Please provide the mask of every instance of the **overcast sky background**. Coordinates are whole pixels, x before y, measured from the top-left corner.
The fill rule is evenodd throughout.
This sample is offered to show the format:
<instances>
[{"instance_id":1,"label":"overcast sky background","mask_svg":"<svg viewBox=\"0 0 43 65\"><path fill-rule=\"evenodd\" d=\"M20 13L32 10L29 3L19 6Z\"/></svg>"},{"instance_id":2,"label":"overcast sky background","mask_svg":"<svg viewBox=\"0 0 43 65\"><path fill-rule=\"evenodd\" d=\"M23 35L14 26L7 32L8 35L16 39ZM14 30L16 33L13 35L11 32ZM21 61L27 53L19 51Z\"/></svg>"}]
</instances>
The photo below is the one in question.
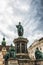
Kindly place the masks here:
<instances>
[{"instance_id":1,"label":"overcast sky background","mask_svg":"<svg viewBox=\"0 0 43 65\"><path fill-rule=\"evenodd\" d=\"M31 43L36 39L40 39L39 38L43 37L43 0L0 0L0 44L4 35L5 36L7 43L7 45L9 45L14 42L12 42L13 40L13 39L18 37L17 32L16 25L18 25L19 20L24 28L24 36L26 39L27 37L29 41L28 46L32 44Z\"/></svg>"}]
</instances>

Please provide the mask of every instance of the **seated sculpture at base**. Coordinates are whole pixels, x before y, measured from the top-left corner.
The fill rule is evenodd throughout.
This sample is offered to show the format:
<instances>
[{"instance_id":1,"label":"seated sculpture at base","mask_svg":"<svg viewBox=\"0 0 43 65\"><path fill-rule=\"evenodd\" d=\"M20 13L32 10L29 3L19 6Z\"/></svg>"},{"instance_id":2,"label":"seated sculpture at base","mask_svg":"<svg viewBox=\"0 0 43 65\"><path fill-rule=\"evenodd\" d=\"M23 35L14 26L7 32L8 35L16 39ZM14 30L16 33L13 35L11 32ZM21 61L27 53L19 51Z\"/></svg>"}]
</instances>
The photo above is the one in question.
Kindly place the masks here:
<instances>
[{"instance_id":1,"label":"seated sculpture at base","mask_svg":"<svg viewBox=\"0 0 43 65\"><path fill-rule=\"evenodd\" d=\"M14 48L12 44L11 45L11 46L9 50L10 58L15 58L16 57L16 53Z\"/></svg>"},{"instance_id":2,"label":"seated sculpture at base","mask_svg":"<svg viewBox=\"0 0 43 65\"><path fill-rule=\"evenodd\" d=\"M15 59L16 57L16 55L14 47L12 45L12 43L9 49L9 50L4 57L5 61L6 61L10 58L11 58Z\"/></svg>"},{"instance_id":3,"label":"seated sculpture at base","mask_svg":"<svg viewBox=\"0 0 43 65\"><path fill-rule=\"evenodd\" d=\"M37 46L35 53L35 58L38 59L43 59L43 54L38 48Z\"/></svg>"}]
</instances>

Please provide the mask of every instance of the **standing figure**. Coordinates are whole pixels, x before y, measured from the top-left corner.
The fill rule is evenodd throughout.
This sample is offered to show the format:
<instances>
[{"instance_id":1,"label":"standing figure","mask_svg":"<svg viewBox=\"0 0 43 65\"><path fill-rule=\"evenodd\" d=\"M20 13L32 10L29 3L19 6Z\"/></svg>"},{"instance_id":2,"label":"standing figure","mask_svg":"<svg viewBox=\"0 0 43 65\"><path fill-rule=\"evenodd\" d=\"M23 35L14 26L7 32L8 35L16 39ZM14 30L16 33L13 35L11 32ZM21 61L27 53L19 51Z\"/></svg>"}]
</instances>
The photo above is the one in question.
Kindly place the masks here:
<instances>
[{"instance_id":1,"label":"standing figure","mask_svg":"<svg viewBox=\"0 0 43 65\"><path fill-rule=\"evenodd\" d=\"M21 24L21 22L19 22L19 25L16 25L18 33L19 36L23 36L23 32L24 32L23 28Z\"/></svg>"},{"instance_id":2,"label":"standing figure","mask_svg":"<svg viewBox=\"0 0 43 65\"><path fill-rule=\"evenodd\" d=\"M4 46L5 48L6 44L5 37L4 39L3 37L2 46Z\"/></svg>"}]
</instances>

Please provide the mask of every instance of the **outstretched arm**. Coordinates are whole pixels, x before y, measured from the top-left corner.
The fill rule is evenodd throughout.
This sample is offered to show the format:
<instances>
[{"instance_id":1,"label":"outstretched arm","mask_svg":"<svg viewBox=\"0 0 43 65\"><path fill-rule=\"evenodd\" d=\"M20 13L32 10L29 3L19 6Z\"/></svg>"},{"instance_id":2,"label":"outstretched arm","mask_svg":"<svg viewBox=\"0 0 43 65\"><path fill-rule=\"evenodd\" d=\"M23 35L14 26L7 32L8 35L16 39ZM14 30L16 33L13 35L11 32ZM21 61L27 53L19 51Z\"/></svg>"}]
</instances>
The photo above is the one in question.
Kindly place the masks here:
<instances>
[{"instance_id":1,"label":"outstretched arm","mask_svg":"<svg viewBox=\"0 0 43 65\"><path fill-rule=\"evenodd\" d=\"M18 25L15 26L18 28Z\"/></svg>"}]
</instances>

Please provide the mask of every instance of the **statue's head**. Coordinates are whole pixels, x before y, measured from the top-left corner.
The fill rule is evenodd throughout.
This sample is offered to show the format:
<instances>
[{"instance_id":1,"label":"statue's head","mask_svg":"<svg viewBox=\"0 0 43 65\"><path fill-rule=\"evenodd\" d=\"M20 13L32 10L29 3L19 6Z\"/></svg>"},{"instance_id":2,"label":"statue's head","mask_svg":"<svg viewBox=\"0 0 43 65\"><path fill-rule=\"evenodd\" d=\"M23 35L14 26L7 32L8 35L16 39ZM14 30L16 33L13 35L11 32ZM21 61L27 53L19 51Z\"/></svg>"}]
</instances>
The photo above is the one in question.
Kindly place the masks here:
<instances>
[{"instance_id":1,"label":"statue's head","mask_svg":"<svg viewBox=\"0 0 43 65\"><path fill-rule=\"evenodd\" d=\"M36 49L39 50L38 46Z\"/></svg>"},{"instance_id":2,"label":"statue's head","mask_svg":"<svg viewBox=\"0 0 43 65\"><path fill-rule=\"evenodd\" d=\"M21 25L21 22L19 22L19 25Z\"/></svg>"},{"instance_id":3,"label":"statue's head","mask_svg":"<svg viewBox=\"0 0 43 65\"><path fill-rule=\"evenodd\" d=\"M5 40L4 36L3 39L4 40Z\"/></svg>"},{"instance_id":4,"label":"statue's head","mask_svg":"<svg viewBox=\"0 0 43 65\"><path fill-rule=\"evenodd\" d=\"M10 48L8 49L11 51L15 51L15 49L13 45L11 44Z\"/></svg>"},{"instance_id":5,"label":"statue's head","mask_svg":"<svg viewBox=\"0 0 43 65\"><path fill-rule=\"evenodd\" d=\"M13 47L12 43L11 46L12 47Z\"/></svg>"}]
</instances>

